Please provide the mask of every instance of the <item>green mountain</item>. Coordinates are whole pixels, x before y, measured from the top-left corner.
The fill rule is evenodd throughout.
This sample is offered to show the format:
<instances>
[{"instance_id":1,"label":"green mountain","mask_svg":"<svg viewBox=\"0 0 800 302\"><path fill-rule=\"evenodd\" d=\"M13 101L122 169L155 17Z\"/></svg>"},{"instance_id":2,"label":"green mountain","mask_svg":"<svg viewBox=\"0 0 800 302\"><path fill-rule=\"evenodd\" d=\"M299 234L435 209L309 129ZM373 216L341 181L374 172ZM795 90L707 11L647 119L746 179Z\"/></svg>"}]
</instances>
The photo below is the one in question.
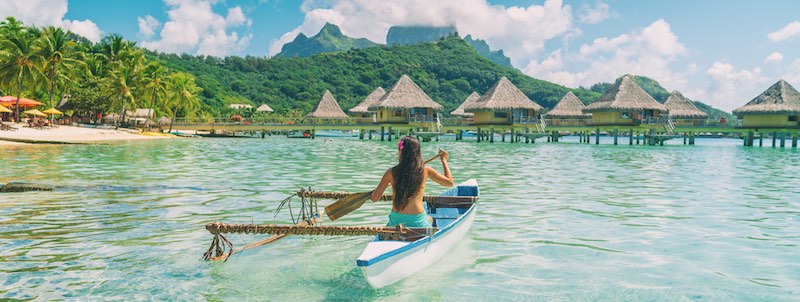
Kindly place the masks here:
<instances>
[{"instance_id":1,"label":"green mountain","mask_svg":"<svg viewBox=\"0 0 800 302\"><path fill-rule=\"evenodd\" d=\"M454 26L437 27L429 26L392 26L387 33L387 45L409 45L427 42L435 42L441 39L458 32ZM489 46L484 40L474 39L469 34L463 39L476 50L481 55L498 64L509 67L513 67L509 58L505 56L502 50L492 51Z\"/></svg>"},{"instance_id":2,"label":"green mountain","mask_svg":"<svg viewBox=\"0 0 800 302\"><path fill-rule=\"evenodd\" d=\"M457 31L454 26L445 26L441 27L429 26L393 26L388 29L386 40L387 45L409 45L428 42L434 42L451 35Z\"/></svg>"},{"instance_id":3,"label":"green mountain","mask_svg":"<svg viewBox=\"0 0 800 302\"><path fill-rule=\"evenodd\" d=\"M197 83L204 89L201 99L209 108L222 108L225 104L236 102L267 103L279 114L294 114L309 112L326 89L330 89L345 111L362 101L375 87L391 87L402 74L408 74L431 98L445 106L445 113L454 110L473 91L483 93L501 77L506 76L533 100L545 107L552 108L568 91L572 91L583 100L595 100L600 93L566 87L526 76L516 69L496 64L477 53L475 49L455 34L434 43L425 43L406 46L382 46L319 54L306 58L301 57L289 58L229 57L223 58L168 54L158 54L159 60L169 68L188 72L197 76Z\"/></svg>"},{"instance_id":4,"label":"green mountain","mask_svg":"<svg viewBox=\"0 0 800 302\"><path fill-rule=\"evenodd\" d=\"M343 51L353 48L365 48L380 45L363 38L351 38L343 34L338 26L326 22L318 34L309 38L301 33L292 42L285 44L280 52L274 57L309 57L317 53Z\"/></svg>"},{"instance_id":5,"label":"green mountain","mask_svg":"<svg viewBox=\"0 0 800 302\"><path fill-rule=\"evenodd\" d=\"M478 53L490 60L498 64L508 67L513 67L510 59L503 52L503 50L492 51L487 43L483 40L477 39L473 39L470 34L463 39L474 48L475 48Z\"/></svg>"},{"instance_id":6,"label":"green mountain","mask_svg":"<svg viewBox=\"0 0 800 302\"><path fill-rule=\"evenodd\" d=\"M644 76L630 75L635 82L640 86L657 101L663 104L669 96L671 92L667 90L663 87L655 80ZM720 117L724 117L729 120L735 120L734 115L701 102L693 100L693 102L698 109L709 114L709 119L714 120L719 120ZM613 83L598 83L591 86L589 90L602 94L612 87ZM623 78L621 77L615 80L617 84Z\"/></svg>"}]
</instances>

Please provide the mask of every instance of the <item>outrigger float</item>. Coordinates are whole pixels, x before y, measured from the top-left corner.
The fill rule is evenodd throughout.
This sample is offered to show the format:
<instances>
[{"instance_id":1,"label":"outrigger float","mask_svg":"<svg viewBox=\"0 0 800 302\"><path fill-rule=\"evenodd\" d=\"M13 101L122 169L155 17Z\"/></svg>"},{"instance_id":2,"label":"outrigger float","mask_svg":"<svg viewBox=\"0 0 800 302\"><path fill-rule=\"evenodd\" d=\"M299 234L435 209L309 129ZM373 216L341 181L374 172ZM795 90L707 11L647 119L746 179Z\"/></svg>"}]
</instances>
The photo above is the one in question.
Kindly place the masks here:
<instances>
[{"instance_id":1,"label":"outrigger float","mask_svg":"<svg viewBox=\"0 0 800 302\"><path fill-rule=\"evenodd\" d=\"M321 218L320 212L316 208L316 198L342 198L353 194L346 192L320 192L309 190L300 190L295 196L301 197L301 207L298 219L294 221L295 225L247 224L230 224L219 222L206 224L204 228L214 235L210 249L202 256L206 260L227 260L231 255L247 249L273 242L287 235L368 236L375 236L374 240L368 244L356 261L356 265L361 268L369 284L376 289L401 280L431 265L443 257L466 235L474 220L479 192L477 180L471 179L448 190L437 196L427 196L423 198L426 211L435 220L432 228L409 228L399 225L395 227L379 226L329 226L317 225ZM230 233L259 234L272 234L273 236L237 249L223 236ZM278 209L289 204L291 197L283 201ZM391 200L391 195L384 195L383 200Z\"/></svg>"}]
</instances>

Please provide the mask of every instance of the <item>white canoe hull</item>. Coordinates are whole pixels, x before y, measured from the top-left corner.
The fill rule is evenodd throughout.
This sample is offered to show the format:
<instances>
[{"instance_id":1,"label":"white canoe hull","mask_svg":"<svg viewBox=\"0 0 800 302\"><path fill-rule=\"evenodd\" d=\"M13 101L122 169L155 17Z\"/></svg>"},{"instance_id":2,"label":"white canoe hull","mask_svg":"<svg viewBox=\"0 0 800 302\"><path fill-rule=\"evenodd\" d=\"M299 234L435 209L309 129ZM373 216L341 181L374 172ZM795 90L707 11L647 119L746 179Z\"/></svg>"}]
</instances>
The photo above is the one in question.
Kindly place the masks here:
<instances>
[{"instance_id":1,"label":"white canoe hull","mask_svg":"<svg viewBox=\"0 0 800 302\"><path fill-rule=\"evenodd\" d=\"M442 258L446 254L467 234L474 220L477 204L473 204L467 211L451 224L438 231L433 237L429 237L413 242L391 241L371 241L358 259L357 264L362 270L369 284L375 288L383 287L403 279L431 265Z\"/></svg>"}]
</instances>

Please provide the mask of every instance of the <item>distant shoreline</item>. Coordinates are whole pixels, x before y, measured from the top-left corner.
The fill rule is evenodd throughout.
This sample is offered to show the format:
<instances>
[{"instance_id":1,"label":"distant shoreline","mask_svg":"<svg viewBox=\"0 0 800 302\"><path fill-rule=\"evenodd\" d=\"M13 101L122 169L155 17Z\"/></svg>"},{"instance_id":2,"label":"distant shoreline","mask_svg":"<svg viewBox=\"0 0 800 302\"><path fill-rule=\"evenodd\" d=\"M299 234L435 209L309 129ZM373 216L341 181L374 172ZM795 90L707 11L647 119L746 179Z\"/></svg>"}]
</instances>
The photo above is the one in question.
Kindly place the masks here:
<instances>
[{"instance_id":1,"label":"distant shoreline","mask_svg":"<svg viewBox=\"0 0 800 302\"><path fill-rule=\"evenodd\" d=\"M136 133L130 130L99 129L73 126L59 126L55 128L41 129L36 129L25 127L21 124L7 124L18 129L15 131L0 131L0 146L19 146L35 144L98 144L122 141L162 139L174 138L174 135L154 132Z\"/></svg>"}]
</instances>

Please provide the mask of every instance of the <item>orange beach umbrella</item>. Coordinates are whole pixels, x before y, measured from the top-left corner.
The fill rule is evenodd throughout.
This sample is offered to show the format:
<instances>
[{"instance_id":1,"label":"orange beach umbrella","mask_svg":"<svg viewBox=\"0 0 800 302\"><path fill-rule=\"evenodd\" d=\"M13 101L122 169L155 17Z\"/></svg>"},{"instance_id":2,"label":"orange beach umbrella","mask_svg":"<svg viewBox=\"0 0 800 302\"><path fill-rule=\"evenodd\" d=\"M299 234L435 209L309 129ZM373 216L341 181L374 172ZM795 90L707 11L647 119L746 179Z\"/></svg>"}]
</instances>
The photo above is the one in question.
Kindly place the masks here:
<instances>
[{"instance_id":1,"label":"orange beach umbrella","mask_svg":"<svg viewBox=\"0 0 800 302\"><path fill-rule=\"evenodd\" d=\"M19 99L19 106L24 108L45 105L42 103L31 99L23 98L25 97ZM4 97L0 97L0 105L12 107L16 106L16 100L17 98L13 96L2 96Z\"/></svg>"}]
</instances>

